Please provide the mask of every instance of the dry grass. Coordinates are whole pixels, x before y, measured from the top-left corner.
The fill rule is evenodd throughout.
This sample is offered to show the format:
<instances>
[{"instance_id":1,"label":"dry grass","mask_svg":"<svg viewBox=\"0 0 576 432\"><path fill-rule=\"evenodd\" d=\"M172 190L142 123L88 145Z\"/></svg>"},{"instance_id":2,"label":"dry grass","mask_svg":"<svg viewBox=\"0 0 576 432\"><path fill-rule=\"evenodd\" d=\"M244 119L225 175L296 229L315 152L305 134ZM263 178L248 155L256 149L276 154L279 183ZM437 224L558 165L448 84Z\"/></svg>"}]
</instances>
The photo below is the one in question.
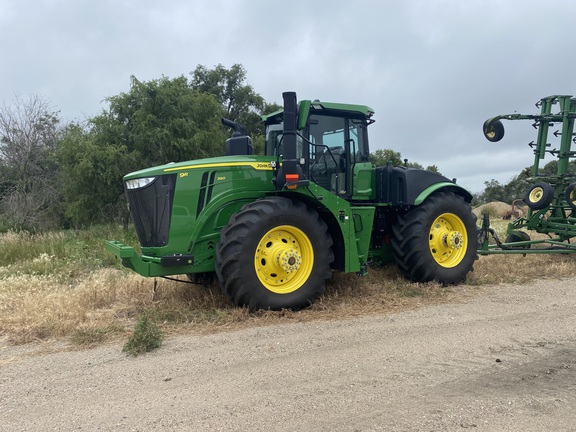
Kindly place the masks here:
<instances>
[{"instance_id":1,"label":"dry grass","mask_svg":"<svg viewBox=\"0 0 576 432\"><path fill-rule=\"evenodd\" d=\"M418 284L407 282L393 266L371 269L367 277L338 273L328 282L326 293L309 309L298 312L253 312L231 306L216 284L207 287L181 283L164 279L144 278L119 266L112 267L106 263L105 252L91 253L92 261L86 254L68 255L72 252L63 245L76 242L80 250L93 249L92 238L54 234L51 238L11 234L0 235L0 248L11 249L18 258L4 260L9 263L0 268L0 335L11 344L23 344L38 341L67 341L73 346L89 346L107 342L125 340L130 333L138 316L145 312L161 325L163 332L168 336L177 334L206 333L291 322L343 319L374 314L382 314L420 307L425 304L460 301L480 290L479 285L524 283L535 278L572 276L576 263L576 255L558 255L497 255L482 257L476 262L475 269L464 285L446 288L434 283ZM28 254L19 254L15 243L28 250ZM44 241L44 247L37 246Z\"/></svg>"}]
</instances>

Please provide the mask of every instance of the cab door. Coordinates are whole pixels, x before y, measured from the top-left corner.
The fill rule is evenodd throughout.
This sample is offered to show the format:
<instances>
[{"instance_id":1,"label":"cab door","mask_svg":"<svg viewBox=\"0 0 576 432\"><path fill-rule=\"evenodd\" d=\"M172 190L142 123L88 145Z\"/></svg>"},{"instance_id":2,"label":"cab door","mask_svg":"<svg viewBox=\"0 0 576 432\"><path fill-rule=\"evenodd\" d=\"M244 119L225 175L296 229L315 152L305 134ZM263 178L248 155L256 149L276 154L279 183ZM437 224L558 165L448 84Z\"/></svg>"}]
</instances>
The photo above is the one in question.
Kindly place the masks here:
<instances>
[{"instance_id":1,"label":"cab door","mask_svg":"<svg viewBox=\"0 0 576 432\"><path fill-rule=\"evenodd\" d=\"M309 178L316 183L328 190L346 199L361 200L367 200L373 198L373 167L369 160L369 152L366 120L351 116L323 114L312 114L309 119L307 133L310 144L308 151L309 169Z\"/></svg>"}]
</instances>

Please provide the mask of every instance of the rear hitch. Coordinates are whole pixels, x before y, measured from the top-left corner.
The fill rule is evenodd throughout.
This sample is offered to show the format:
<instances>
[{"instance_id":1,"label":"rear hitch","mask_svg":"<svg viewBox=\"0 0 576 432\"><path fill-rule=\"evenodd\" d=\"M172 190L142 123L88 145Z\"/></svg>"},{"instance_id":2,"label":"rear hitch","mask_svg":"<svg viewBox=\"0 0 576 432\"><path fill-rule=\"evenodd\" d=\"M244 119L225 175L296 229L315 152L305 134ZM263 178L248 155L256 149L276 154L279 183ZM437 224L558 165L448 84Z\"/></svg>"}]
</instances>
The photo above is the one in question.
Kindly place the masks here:
<instances>
[{"instance_id":1,"label":"rear hitch","mask_svg":"<svg viewBox=\"0 0 576 432\"><path fill-rule=\"evenodd\" d=\"M490 236L493 238L498 248L505 250L510 248L506 247L501 241L498 236L498 235L494 229L490 227L490 221L488 213L483 213L482 225L479 231L478 238L478 242L480 246L478 251L481 255L484 251L484 253L488 253Z\"/></svg>"}]
</instances>

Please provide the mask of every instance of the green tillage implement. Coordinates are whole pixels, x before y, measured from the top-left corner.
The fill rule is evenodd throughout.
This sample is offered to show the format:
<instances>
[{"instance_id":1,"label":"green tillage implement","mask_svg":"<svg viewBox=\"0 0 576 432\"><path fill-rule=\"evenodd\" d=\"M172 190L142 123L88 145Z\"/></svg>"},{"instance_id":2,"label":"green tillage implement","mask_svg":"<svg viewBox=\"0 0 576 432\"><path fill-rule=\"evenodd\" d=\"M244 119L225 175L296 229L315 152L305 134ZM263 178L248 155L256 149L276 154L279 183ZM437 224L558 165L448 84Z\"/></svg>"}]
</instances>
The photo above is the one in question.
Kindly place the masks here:
<instances>
[{"instance_id":1,"label":"green tillage implement","mask_svg":"<svg viewBox=\"0 0 576 432\"><path fill-rule=\"evenodd\" d=\"M478 253L482 255L495 254L548 254L559 253L563 254L576 252L576 244L570 243L570 239L576 237L576 170L570 171L570 160L576 158L576 151L572 150L572 144L576 142L574 131L574 123L576 116L576 99L568 95L556 95L542 98L536 105L540 110L540 114L532 115L512 114L500 115L486 120L483 126L484 135L490 142L497 142L504 137L504 128L501 120L530 120L538 131L537 141L529 144L534 153L534 162L528 182L532 185L527 189L524 200L528 208L527 217L521 217L508 224L507 237L503 243L491 227L487 214L483 219L479 235L480 246ZM558 157L557 174L547 175L541 174L540 163L547 154ZM532 240L525 230L534 231L548 236L548 238ZM560 139L560 148L552 148L547 139L552 139L551 135ZM494 243L489 240L492 236Z\"/></svg>"}]
</instances>

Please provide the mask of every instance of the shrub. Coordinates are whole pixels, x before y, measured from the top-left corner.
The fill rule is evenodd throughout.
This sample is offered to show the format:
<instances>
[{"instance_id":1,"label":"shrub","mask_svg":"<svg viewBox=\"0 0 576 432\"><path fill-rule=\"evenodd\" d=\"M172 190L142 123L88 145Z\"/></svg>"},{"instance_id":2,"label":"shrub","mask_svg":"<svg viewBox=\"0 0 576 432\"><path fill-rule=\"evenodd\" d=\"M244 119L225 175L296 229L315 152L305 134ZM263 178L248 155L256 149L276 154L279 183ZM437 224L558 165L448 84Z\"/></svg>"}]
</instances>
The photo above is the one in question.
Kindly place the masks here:
<instances>
[{"instance_id":1,"label":"shrub","mask_svg":"<svg viewBox=\"0 0 576 432\"><path fill-rule=\"evenodd\" d=\"M144 313L137 321L133 335L128 340L123 347L123 351L130 355L135 356L151 351L160 347L163 339L163 334L159 327L153 322L151 320L147 313Z\"/></svg>"}]
</instances>

